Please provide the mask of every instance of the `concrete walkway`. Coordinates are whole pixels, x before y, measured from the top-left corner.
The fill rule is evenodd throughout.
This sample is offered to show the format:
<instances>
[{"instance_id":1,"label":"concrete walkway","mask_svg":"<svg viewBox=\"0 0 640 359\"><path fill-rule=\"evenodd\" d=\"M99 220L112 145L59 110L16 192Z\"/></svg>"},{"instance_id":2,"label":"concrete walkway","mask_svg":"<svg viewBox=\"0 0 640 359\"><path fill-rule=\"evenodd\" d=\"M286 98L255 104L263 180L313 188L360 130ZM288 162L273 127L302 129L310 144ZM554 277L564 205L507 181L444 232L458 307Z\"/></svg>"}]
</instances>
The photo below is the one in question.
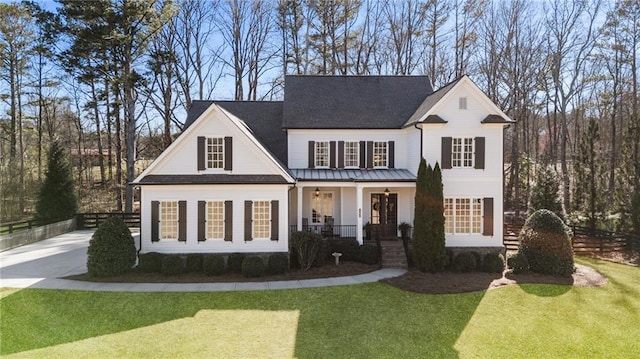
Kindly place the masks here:
<instances>
[{"instance_id":1,"label":"concrete walkway","mask_svg":"<svg viewBox=\"0 0 640 359\"><path fill-rule=\"evenodd\" d=\"M375 282L382 279L401 275L407 271L400 269L383 269L369 273L344 277L286 281L225 283L102 283L60 279L67 276L86 273L87 249L93 230L83 230L69 233L35 243L5 251L0 253L0 287L23 288L34 288L99 291L162 292L199 292L268 290L306 288L357 284Z\"/></svg>"}]
</instances>

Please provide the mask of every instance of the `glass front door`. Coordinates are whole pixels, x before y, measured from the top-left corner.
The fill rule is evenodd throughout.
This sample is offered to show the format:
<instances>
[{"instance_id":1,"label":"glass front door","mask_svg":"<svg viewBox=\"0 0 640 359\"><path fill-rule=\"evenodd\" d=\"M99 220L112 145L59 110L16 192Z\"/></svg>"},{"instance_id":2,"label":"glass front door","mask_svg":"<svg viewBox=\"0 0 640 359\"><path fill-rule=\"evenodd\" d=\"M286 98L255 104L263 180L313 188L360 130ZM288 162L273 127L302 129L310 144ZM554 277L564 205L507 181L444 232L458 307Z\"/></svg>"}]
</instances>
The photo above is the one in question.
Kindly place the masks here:
<instances>
[{"instance_id":1,"label":"glass front door","mask_svg":"<svg viewBox=\"0 0 640 359\"><path fill-rule=\"evenodd\" d=\"M397 234L397 194L391 193L388 197L383 193L373 193L371 196L371 223L379 232L381 236L386 237L393 236L394 238Z\"/></svg>"}]
</instances>

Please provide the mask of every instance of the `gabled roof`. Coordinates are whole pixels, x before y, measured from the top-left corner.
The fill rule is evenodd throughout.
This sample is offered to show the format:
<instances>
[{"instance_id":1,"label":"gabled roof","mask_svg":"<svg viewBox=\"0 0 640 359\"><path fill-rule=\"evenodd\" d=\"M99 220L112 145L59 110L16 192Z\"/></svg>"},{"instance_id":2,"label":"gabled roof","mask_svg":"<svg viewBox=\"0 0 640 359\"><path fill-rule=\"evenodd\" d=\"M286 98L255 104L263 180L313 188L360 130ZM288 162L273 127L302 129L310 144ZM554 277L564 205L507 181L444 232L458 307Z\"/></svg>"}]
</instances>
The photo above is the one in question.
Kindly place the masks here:
<instances>
[{"instance_id":1,"label":"gabled roof","mask_svg":"<svg viewBox=\"0 0 640 359\"><path fill-rule=\"evenodd\" d=\"M217 174L198 174L196 175L147 175L139 181L139 184L144 185L156 185L179 184L285 184L289 182L280 175L239 175Z\"/></svg>"},{"instance_id":2,"label":"gabled roof","mask_svg":"<svg viewBox=\"0 0 640 359\"><path fill-rule=\"evenodd\" d=\"M426 114L452 89L459 83L462 78L463 77L459 77L451 82L432 93L427 97L424 100L410 118L405 124L405 126L411 125L419 121ZM432 121L433 119L424 122L431 123L447 123L443 119L442 122L438 121Z\"/></svg>"},{"instance_id":3,"label":"gabled roof","mask_svg":"<svg viewBox=\"0 0 640 359\"><path fill-rule=\"evenodd\" d=\"M305 76L286 76L282 127L286 129L390 129L401 128L409 119L426 97L433 92L431 82L427 76Z\"/></svg>"}]
</instances>

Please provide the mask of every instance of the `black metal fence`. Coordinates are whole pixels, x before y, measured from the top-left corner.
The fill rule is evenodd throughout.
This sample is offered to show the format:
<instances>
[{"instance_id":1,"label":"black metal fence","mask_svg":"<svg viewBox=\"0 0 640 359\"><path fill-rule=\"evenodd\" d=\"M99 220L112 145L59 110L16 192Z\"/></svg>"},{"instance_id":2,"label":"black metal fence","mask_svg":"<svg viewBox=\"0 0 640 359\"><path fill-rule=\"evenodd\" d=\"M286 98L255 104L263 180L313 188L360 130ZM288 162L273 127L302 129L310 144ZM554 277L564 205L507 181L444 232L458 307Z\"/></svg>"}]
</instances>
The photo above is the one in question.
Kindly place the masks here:
<instances>
[{"instance_id":1,"label":"black metal fence","mask_svg":"<svg viewBox=\"0 0 640 359\"><path fill-rule=\"evenodd\" d=\"M320 224L318 225L307 225L303 226L302 231L305 231L318 234L326 238L336 239L341 238L356 238L357 230L357 225L334 225L328 226L324 224ZM298 232L297 225L290 225L290 233Z\"/></svg>"}]
</instances>

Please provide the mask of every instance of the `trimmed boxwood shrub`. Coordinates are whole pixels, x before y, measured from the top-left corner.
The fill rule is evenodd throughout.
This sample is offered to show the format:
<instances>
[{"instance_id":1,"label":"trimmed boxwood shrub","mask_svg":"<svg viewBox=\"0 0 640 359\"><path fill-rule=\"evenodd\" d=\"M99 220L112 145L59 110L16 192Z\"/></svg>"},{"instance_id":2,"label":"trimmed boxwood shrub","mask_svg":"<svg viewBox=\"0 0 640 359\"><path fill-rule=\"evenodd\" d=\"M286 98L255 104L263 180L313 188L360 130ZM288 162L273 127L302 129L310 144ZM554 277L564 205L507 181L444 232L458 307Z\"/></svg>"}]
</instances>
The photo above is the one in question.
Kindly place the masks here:
<instances>
[{"instance_id":1,"label":"trimmed boxwood shrub","mask_svg":"<svg viewBox=\"0 0 640 359\"><path fill-rule=\"evenodd\" d=\"M477 269L482 268L482 254L476 251L471 251L470 253L473 255L476 261L476 267Z\"/></svg>"},{"instance_id":2,"label":"trimmed boxwood shrub","mask_svg":"<svg viewBox=\"0 0 640 359\"><path fill-rule=\"evenodd\" d=\"M328 241L329 245L329 254L330 259L333 258L331 254L337 252L342 254L341 261L354 261L359 253L360 245L356 239L352 238L353 239L337 239Z\"/></svg>"},{"instance_id":3,"label":"trimmed boxwood shrub","mask_svg":"<svg viewBox=\"0 0 640 359\"><path fill-rule=\"evenodd\" d=\"M100 225L93 235L89 243L87 265L88 272L91 276L98 277L107 277L119 275L131 268L135 264L136 256L136 249L134 241L130 231L121 218L112 217L108 219Z\"/></svg>"},{"instance_id":4,"label":"trimmed boxwood shrub","mask_svg":"<svg viewBox=\"0 0 640 359\"><path fill-rule=\"evenodd\" d=\"M570 230L558 216L549 210L543 209L535 212L528 218L520 234L519 239L520 243L518 252L524 255L528 259L530 271L540 273L567 277L571 276L574 270L573 250L570 239Z\"/></svg>"},{"instance_id":5,"label":"trimmed boxwood shrub","mask_svg":"<svg viewBox=\"0 0 640 359\"><path fill-rule=\"evenodd\" d=\"M517 252L509 256L507 260L507 264L509 268L511 268L514 274L525 273L529 272L529 263L526 257L521 253Z\"/></svg>"},{"instance_id":6,"label":"trimmed boxwood shrub","mask_svg":"<svg viewBox=\"0 0 640 359\"><path fill-rule=\"evenodd\" d=\"M228 256L227 261L227 268L230 272L237 273L241 273L242 271L242 264L246 256L246 254L242 253L233 253Z\"/></svg>"},{"instance_id":7,"label":"trimmed boxwood shrub","mask_svg":"<svg viewBox=\"0 0 640 359\"><path fill-rule=\"evenodd\" d=\"M283 253L274 253L269 256L268 261L268 272L272 274L283 274L287 272L289 268L289 260L287 254Z\"/></svg>"},{"instance_id":8,"label":"trimmed boxwood shrub","mask_svg":"<svg viewBox=\"0 0 640 359\"><path fill-rule=\"evenodd\" d=\"M454 258L454 269L459 272L471 272L477 269L477 265L476 260L474 255L470 252L459 252Z\"/></svg>"},{"instance_id":9,"label":"trimmed boxwood shrub","mask_svg":"<svg viewBox=\"0 0 640 359\"><path fill-rule=\"evenodd\" d=\"M503 273L505 266L504 256L500 253L492 252L494 253L489 253L485 254L482 263L482 268L484 272L493 273Z\"/></svg>"},{"instance_id":10,"label":"trimmed boxwood shrub","mask_svg":"<svg viewBox=\"0 0 640 359\"><path fill-rule=\"evenodd\" d=\"M183 257L179 255L165 255L162 259L161 269L161 273L165 275L176 275L185 273L186 270L185 261Z\"/></svg>"},{"instance_id":11,"label":"trimmed boxwood shrub","mask_svg":"<svg viewBox=\"0 0 640 359\"><path fill-rule=\"evenodd\" d=\"M365 244L359 247L359 251L356 260L361 263L368 264L377 264L379 259L378 256L378 250L376 245Z\"/></svg>"},{"instance_id":12,"label":"trimmed boxwood shrub","mask_svg":"<svg viewBox=\"0 0 640 359\"><path fill-rule=\"evenodd\" d=\"M242 263L242 273L244 276L249 278L260 277L264 274L265 270L264 262L262 258L258 256L247 256Z\"/></svg>"},{"instance_id":13,"label":"trimmed boxwood shrub","mask_svg":"<svg viewBox=\"0 0 640 359\"><path fill-rule=\"evenodd\" d=\"M161 269L161 265L163 254L155 252L140 254L138 258L139 258L138 268L143 272L156 273L160 273Z\"/></svg>"},{"instance_id":14,"label":"trimmed boxwood shrub","mask_svg":"<svg viewBox=\"0 0 640 359\"><path fill-rule=\"evenodd\" d=\"M226 273L225 261L224 256L217 254L212 254L203 256L202 261L202 269L205 275L220 275Z\"/></svg>"},{"instance_id":15,"label":"trimmed boxwood shrub","mask_svg":"<svg viewBox=\"0 0 640 359\"><path fill-rule=\"evenodd\" d=\"M186 271L189 272L202 272L203 270L203 255L201 254L189 254L186 258Z\"/></svg>"},{"instance_id":16,"label":"trimmed boxwood shrub","mask_svg":"<svg viewBox=\"0 0 640 359\"><path fill-rule=\"evenodd\" d=\"M450 270L453 269L454 265L454 251L450 248L446 248L446 258L447 256L445 268Z\"/></svg>"}]
</instances>

